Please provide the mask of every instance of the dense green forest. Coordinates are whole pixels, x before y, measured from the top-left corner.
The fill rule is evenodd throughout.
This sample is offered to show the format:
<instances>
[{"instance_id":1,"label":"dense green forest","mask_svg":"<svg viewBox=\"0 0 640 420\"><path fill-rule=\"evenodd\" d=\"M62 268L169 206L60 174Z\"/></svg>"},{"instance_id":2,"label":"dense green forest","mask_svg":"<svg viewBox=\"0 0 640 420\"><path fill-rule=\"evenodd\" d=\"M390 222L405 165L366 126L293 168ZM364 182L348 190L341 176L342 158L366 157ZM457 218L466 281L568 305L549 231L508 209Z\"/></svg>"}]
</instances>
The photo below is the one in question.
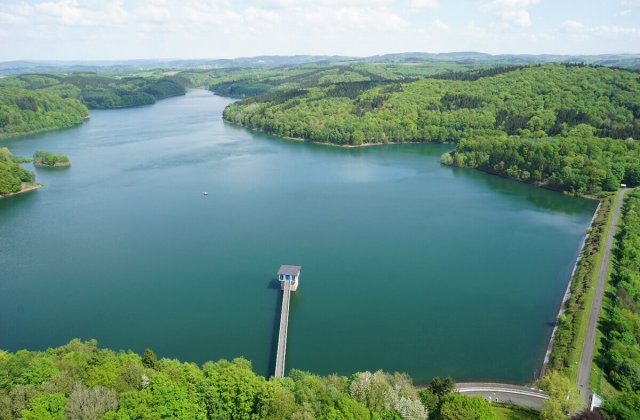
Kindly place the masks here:
<instances>
[{"instance_id":1,"label":"dense green forest","mask_svg":"<svg viewBox=\"0 0 640 420\"><path fill-rule=\"evenodd\" d=\"M189 84L189 80L176 76L162 76L152 75L119 77L89 73L73 73L68 75L28 74L0 79L0 138L74 126L89 118L88 109L108 109L153 104L159 99L186 94L185 86Z\"/></svg>"},{"instance_id":2,"label":"dense green forest","mask_svg":"<svg viewBox=\"0 0 640 420\"><path fill-rule=\"evenodd\" d=\"M36 151L33 156L33 161L34 165L38 166L53 167L67 167L71 165L68 157L62 154L58 153L55 154L53 153L42 151Z\"/></svg>"},{"instance_id":3,"label":"dense green forest","mask_svg":"<svg viewBox=\"0 0 640 420\"><path fill-rule=\"evenodd\" d=\"M637 419L640 412L640 191L634 191L626 198L623 209L622 225L617 240L617 248L614 254L615 263L611 283L613 287L612 305L606 309L602 319L601 328L604 333L604 345L598 361L603 368L609 382L620 392L617 397L606 402L605 409L619 419Z\"/></svg>"},{"instance_id":4,"label":"dense green forest","mask_svg":"<svg viewBox=\"0 0 640 420\"><path fill-rule=\"evenodd\" d=\"M281 136L342 144L398 142L456 142L464 138L504 134L528 137L543 137L563 134L576 125L585 124L593 127L597 137L640 138L640 74L632 71L574 65L546 65L506 69L495 76L490 69L469 80L448 80L441 76L431 77L408 83L361 81L277 92L244 100L231 105L225 110L224 117L228 121Z\"/></svg>"},{"instance_id":5,"label":"dense green forest","mask_svg":"<svg viewBox=\"0 0 640 420\"><path fill-rule=\"evenodd\" d=\"M86 73L72 73L64 75L40 74L26 74L8 78L0 79L0 86L11 86L34 91L51 93L66 98L74 98L80 100L90 109L106 109L127 107L151 104L158 100L173 96L184 95L186 91L185 86L189 81L180 77L157 75L137 75L115 76L106 74Z\"/></svg>"},{"instance_id":6,"label":"dense green forest","mask_svg":"<svg viewBox=\"0 0 640 420\"><path fill-rule=\"evenodd\" d=\"M34 178L32 174L23 168L19 163L25 161L25 159L18 158L12 155L7 148L0 148L0 195L3 195L20 191L23 182L32 182Z\"/></svg>"},{"instance_id":7,"label":"dense green forest","mask_svg":"<svg viewBox=\"0 0 640 420\"><path fill-rule=\"evenodd\" d=\"M88 117L88 110L81 102L74 98L65 98L51 92L28 90L20 88L3 86L0 82L0 138L40 131L69 127L79 124Z\"/></svg>"},{"instance_id":8,"label":"dense green forest","mask_svg":"<svg viewBox=\"0 0 640 420\"><path fill-rule=\"evenodd\" d=\"M443 156L443 163L460 167L471 167L526 182L530 182L556 189L581 194L594 194L604 191L616 191L622 182L632 186L640 185L640 143L636 141L593 137L591 126L582 125L570 130L567 136L561 136L554 138L530 139L511 137L483 137L461 140L454 151Z\"/></svg>"},{"instance_id":9,"label":"dense green forest","mask_svg":"<svg viewBox=\"0 0 640 420\"><path fill-rule=\"evenodd\" d=\"M406 62L364 62L360 61L335 64L325 63L318 63L268 68L227 68L208 70L186 70L177 75L189 80L192 86L206 87L219 95L237 98L253 97L276 91L331 85L339 83L409 81L436 75L443 75L490 68L488 63L466 63L450 61Z\"/></svg>"},{"instance_id":10,"label":"dense green forest","mask_svg":"<svg viewBox=\"0 0 640 420\"><path fill-rule=\"evenodd\" d=\"M0 352L0 418L47 419L72 418L95 419L158 419L162 418L203 419L426 419L429 410L429 418L444 419L499 419L493 406L480 397L466 397L453 392L454 381L435 379L419 393L407 375L378 372L362 372L349 377L334 375L323 377L293 369L287 377L266 379L253 373L250 362L243 359L228 361L206 362L202 367L169 359L159 359L148 349L142 357L132 352L116 352L98 348L96 342L73 340L69 344L43 352L21 351L14 353ZM566 399L566 380L550 377L546 380L551 389L561 389L562 400ZM523 419L539 418L535 412L517 408L513 412ZM562 402L558 402L561 412L570 406Z\"/></svg>"}]
</instances>

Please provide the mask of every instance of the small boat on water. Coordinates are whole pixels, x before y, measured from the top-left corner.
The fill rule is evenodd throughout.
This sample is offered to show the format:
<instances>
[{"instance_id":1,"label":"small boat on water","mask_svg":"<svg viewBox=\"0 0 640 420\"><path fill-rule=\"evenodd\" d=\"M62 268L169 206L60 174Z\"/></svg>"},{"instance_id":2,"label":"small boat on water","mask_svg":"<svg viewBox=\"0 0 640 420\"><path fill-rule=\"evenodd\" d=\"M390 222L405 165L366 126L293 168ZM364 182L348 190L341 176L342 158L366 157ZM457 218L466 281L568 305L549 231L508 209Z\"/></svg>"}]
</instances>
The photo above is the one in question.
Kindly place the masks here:
<instances>
[{"instance_id":1,"label":"small boat on water","mask_svg":"<svg viewBox=\"0 0 640 420\"><path fill-rule=\"evenodd\" d=\"M206 192L203 192L203 195L206 196L208 195L208 192L204 191Z\"/></svg>"}]
</instances>

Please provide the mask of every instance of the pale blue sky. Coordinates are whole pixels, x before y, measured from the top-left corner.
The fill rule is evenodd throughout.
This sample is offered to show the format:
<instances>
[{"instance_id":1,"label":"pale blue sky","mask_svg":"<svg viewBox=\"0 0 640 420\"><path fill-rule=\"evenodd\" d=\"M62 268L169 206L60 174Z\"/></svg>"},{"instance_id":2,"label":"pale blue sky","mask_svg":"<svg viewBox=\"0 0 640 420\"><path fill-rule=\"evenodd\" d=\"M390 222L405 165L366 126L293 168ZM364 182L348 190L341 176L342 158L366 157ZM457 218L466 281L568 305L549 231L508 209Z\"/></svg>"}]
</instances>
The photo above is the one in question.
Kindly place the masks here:
<instances>
[{"instance_id":1,"label":"pale blue sky","mask_svg":"<svg viewBox=\"0 0 640 420\"><path fill-rule=\"evenodd\" d=\"M181 0L0 0L0 61L20 59L53 59L76 60L155 58L227 58L258 55L327 54L362 56L394 52L417 51L429 52L478 51L496 54L503 53L535 54L546 53L563 54L640 53L640 0L301 0Z\"/></svg>"}]
</instances>

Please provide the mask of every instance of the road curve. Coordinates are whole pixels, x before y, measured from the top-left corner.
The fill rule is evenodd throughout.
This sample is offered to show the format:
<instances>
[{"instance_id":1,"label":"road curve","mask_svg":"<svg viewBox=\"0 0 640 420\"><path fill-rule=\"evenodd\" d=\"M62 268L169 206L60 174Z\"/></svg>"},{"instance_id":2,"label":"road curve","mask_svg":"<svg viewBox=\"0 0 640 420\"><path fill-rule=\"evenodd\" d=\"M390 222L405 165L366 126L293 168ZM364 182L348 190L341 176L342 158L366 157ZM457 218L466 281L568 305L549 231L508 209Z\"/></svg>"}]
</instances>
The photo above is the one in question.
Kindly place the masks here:
<instances>
[{"instance_id":1,"label":"road curve","mask_svg":"<svg viewBox=\"0 0 640 420\"><path fill-rule=\"evenodd\" d=\"M544 401L550 397L546 392L533 388L508 384L492 383L458 383L456 386L456 391L466 395L476 396L481 396L491 402L506 403L528 407L533 409L540 410Z\"/></svg>"},{"instance_id":2,"label":"road curve","mask_svg":"<svg viewBox=\"0 0 640 420\"><path fill-rule=\"evenodd\" d=\"M611 256L611 252L625 194L629 189L626 188L619 191L616 203L611 220L599 271L593 300L585 339L582 351L578 374L577 386L585 401L588 402L590 397L590 392L588 388L589 380L591 369L599 316L602 306L603 297Z\"/></svg>"}]
</instances>

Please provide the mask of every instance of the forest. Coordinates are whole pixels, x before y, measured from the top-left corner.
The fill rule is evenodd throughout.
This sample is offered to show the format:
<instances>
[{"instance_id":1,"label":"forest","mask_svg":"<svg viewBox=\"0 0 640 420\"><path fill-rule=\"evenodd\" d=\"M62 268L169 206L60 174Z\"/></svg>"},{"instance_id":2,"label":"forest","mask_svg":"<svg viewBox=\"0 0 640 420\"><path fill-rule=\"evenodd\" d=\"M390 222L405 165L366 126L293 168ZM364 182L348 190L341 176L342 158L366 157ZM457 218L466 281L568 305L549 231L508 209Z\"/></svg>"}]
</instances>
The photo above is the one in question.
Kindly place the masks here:
<instances>
[{"instance_id":1,"label":"forest","mask_svg":"<svg viewBox=\"0 0 640 420\"><path fill-rule=\"evenodd\" d=\"M442 160L446 164L476 168L512 178L578 194L595 194L616 189L622 181L634 187L640 180L640 158L637 142L630 139L640 139L640 72L578 64L547 64L523 66L506 66L458 72L439 73L412 81L382 79L341 82L329 85L277 90L231 104L224 110L224 118L229 122L284 137L345 145L397 142L422 142L457 143L456 150Z\"/></svg>"},{"instance_id":2,"label":"forest","mask_svg":"<svg viewBox=\"0 0 640 420\"><path fill-rule=\"evenodd\" d=\"M640 138L640 73L633 71L581 65L550 64L508 69L498 74L479 75L475 80L448 80L440 77L428 77L412 82L349 82L295 89L247 99L230 105L223 114L227 121L280 136L347 145L394 142L456 142L464 138L476 138L480 136L513 135L536 138L560 135L580 124L592 126L597 137Z\"/></svg>"},{"instance_id":3,"label":"forest","mask_svg":"<svg viewBox=\"0 0 640 420\"><path fill-rule=\"evenodd\" d=\"M0 419L47 419L71 418L94 419L156 419L165 418L198 419L418 419L432 418L446 420L465 418L498 419L498 413L511 413L522 419L540 418L534 411L492 405L480 397L467 397L453 392L455 384L450 378L443 380L436 378L419 392L405 373L361 372L348 377L335 375L321 376L293 369L287 377L265 379L252 371L250 362L242 358L205 363L201 366L172 359L158 359L152 350L147 349L142 356L130 351L115 352L99 348L95 340L83 342L76 339L65 345L42 352L22 350L12 353L0 351ZM552 387L558 388L563 395L556 403L565 409L566 380L550 376L546 381Z\"/></svg>"},{"instance_id":4,"label":"forest","mask_svg":"<svg viewBox=\"0 0 640 420\"><path fill-rule=\"evenodd\" d=\"M179 77L165 76L161 74L143 75L134 74L118 76L108 74L90 73L71 73L58 75L48 74L28 74L20 75L9 78L0 79L0 86L11 86L38 92L45 92L58 95L63 98L74 98L80 100L90 109L108 109L151 104L158 100L173 96L184 95L186 91L184 84L189 82Z\"/></svg>"},{"instance_id":5,"label":"forest","mask_svg":"<svg viewBox=\"0 0 640 420\"><path fill-rule=\"evenodd\" d=\"M317 86L327 86L341 83L406 81L417 80L428 76L464 73L468 71L490 68L488 63L465 63L450 61L430 61L417 63L377 62L354 61L346 63L315 63L292 66L283 66L271 68L229 68L209 70L186 70L177 75L190 80L192 85L206 87L218 95L238 98L246 98L273 92Z\"/></svg>"},{"instance_id":6,"label":"forest","mask_svg":"<svg viewBox=\"0 0 640 420\"><path fill-rule=\"evenodd\" d=\"M611 305L604 309L601 326L604 336L604 344L597 361L604 371L608 381L616 390L616 396L607 400L605 408L617 418L624 419L635 419L640 411L640 192L634 191L627 196L623 208L622 226L617 237L617 247L614 253L614 268L611 280Z\"/></svg>"},{"instance_id":7,"label":"forest","mask_svg":"<svg viewBox=\"0 0 640 420\"><path fill-rule=\"evenodd\" d=\"M568 135L551 138L530 139L514 137L482 137L474 139L464 139L457 143L455 151L442 156L443 163L459 167L477 168L484 171L526 182L530 182L558 190L584 195L617 190L622 182L632 187L640 184L640 142L593 137L591 126L580 125L571 130Z\"/></svg>"},{"instance_id":8,"label":"forest","mask_svg":"<svg viewBox=\"0 0 640 420\"><path fill-rule=\"evenodd\" d=\"M74 126L89 118L88 109L107 109L138 106L152 104L161 99L186 94L185 86L189 84L188 80L177 76L141 75L132 75L117 77L105 74L85 73L72 73L65 75L41 74L25 74L12 77L0 78L0 138Z\"/></svg>"},{"instance_id":9,"label":"forest","mask_svg":"<svg viewBox=\"0 0 640 420\"><path fill-rule=\"evenodd\" d=\"M62 154L58 153L53 153L42 151L36 151L33 156L33 161L34 165L38 166L51 167L67 167L71 165L70 161L68 157Z\"/></svg>"},{"instance_id":10,"label":"forest","mask_svg":"<svg viewBox=\"0 0 640 420\"><path fill-rule=\"evenodd\" d=\"M20 165L21 162L28 161L28 159L22 159L12 155L8 149L3 147L4 148L0 148L0 196L3 195L20 191L23 182L33 182L34 176Z\"/></svg>"},{"instance_id":11,"label":"forest","mask_svg":"<svg viewBox=\"0 0 640 420\"><path fill-rule=\"evenodd\" d=\"M35 132L74 126L88 118L88 112L86 106L76 99L71 97L62 97L54 93L30 90L14 87L4 87L0 81L0 138L25 134Z\"/></svg>"}]
</instances>

